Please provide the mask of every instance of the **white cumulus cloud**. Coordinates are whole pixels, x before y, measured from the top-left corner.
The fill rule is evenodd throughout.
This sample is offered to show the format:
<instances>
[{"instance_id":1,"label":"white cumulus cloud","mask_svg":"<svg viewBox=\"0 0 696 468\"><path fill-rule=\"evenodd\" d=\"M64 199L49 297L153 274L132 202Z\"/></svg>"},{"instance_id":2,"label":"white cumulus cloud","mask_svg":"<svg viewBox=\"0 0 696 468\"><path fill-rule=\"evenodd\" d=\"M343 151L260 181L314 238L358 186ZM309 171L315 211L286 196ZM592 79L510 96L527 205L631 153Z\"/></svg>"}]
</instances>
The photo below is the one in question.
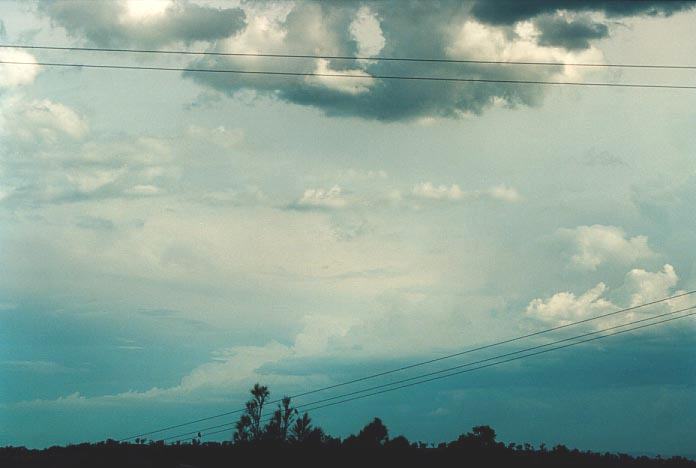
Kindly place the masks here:
<instances>
[{"instance_id":1,"label":"white cumulus cloud","mask_svg":"<svg viewBox=\"0 0 696 468\"><path fill-rule=\"evenodd\" d=\"M422 182L415 185L412 190L412 194L418 198L433 200L442 200L457 201L466 200L489 199L512 203L520 201L522 197L516 189L505 185L494 186L488 189L482 190L474 190L468 191L462 190L458 184L444 185L436 185L431 182Z\"/></svg>"},{"instance_id":2,"label":"white cumulus cloud","mask_svg":"<svg viewBox=\"0 0 696 468\"><path fill-rule=\"evenodd\" d=\"M314 71L318 76L310 76L306 78L307 83L321 86L343 93L353 95L365 93L375 84L374 80L370 79L371 75L361 69L348 69L336 70L331 68L328 60L319 58L316 62L316 67Z\"/></svg>"},{"instance_id":3,"label":"white cumulus cloud","mask_svg":"<svg viewBox=\"0 0 696 468\"><path fill-rule=\"evenodd\" d=\"M633 269L627 275L627 285L632 291L630 302L631 306L667 297L678 282L679 278L673 266L669 264L665 264L662 270L655 272L651 272L641 269Z\"/></svg>"},{"instance_id":4,"label":"white cumulus cloud","mask_svg":"<svg viewBox=\"0 0 696 468\"><path fill-rule=\"evenodd\" d=\"M367 6L362 6L357 11L354 18L349 27L352 38L357 42L358 47L357 56L376 56L384 47L386 42L382 32L380 22L376 14Z\"/></svg>"},{"instance_id":5,"label":"white cumulus cloud","mask_svg":"<svg viewBox=\"0 0 696 468\"><path fill-rule=\"evenodd\" d=\"M13 88L19 86L28 84L33 82L39 71L39 67L36 63L36 59L30 54L26 52L17 50L0 50L0 61L7 62L26 62L30 63L29 65L21 64L10 64L8 63L0 64L0 88Z\"/></svg>"},{"instance_id":6,"label":"white cumulus cloud","mask_svg":"<svg viewBox=\"0 0 696 468\"><path fill-rule=\"evenodd\" d=\"M5 102L1 111L0 118L2 125L1 131L8 140L14 143L27 144L53 144L63 139L76 140L82 139L88 131L88 124L85 118L80 115L73 109L63 104L48 99L36 100L29 100L18 97L12 97Z\"/></svg>"},{"instance_id":7,"label":"white cumulus cloud","mask_svg":"<svg viewBox=\"0 0 696 468\"><path fill-rule=\"evenodd\" d=\"M624 308L631 307L672 296L684 292L675 290L679 278L672 265L665 264L661 270L653 272L635 268L626 274L622 287L616 289L618 300L611 300L605 297L609 287L601 282L578 296L571 292L558 292L547 298L538 298L531 301L526 308L527 316L552 325L562 325ZM596 328L603 328L645 317L656 315L670 310L674 311L689 305L694 300L689 298L666 301L662 304L637 309L598 321L593 324Z\"/></svg>"},{"instance_id":8,"label":"white cumulus cloud","mask_svg":"<svg viewBox=\"0 0 696 468\"><path fill-rule=\"evenodd\" d=\"M588 226L579 226L573 229L559 229L558 236L570 242L574 250L571 260L572 264L580 269L595 270L600 265L606 262L618 262L622 264L630 264L640 259L649 258L655 255L648 245L648 240L646 236L639 235L634 237L628 237L626 233L621 227L598 225Z\"/></svg>"},{"instance_id":9,"label":"white cumulus cloud","mask_svg":"<svg viewBox=\"0 0 696 468\"><path fill-rule=\"evenodd\" d=\"M344 207L348 204L342 193L342 190L339 186L335 185L331 189L316 188L312 188L305 190L301 198L295 203L299 207L307 207L335 209Z\"/></svg>"},{"instance_id":10,"label":"white cumulus cloud","mask_svg":"<svg viewBox=\"0 0 696 468\"><path fill-rule=\"evenodd\" d=\"M527 307L526 314L546 322L551 322L557 324L564 324L583 319L592 315L597 315L608 312L616 306L612 303L601 296L606 292L607 288L604 283L599 283L584 293L578 296L571 292L559 292L547 299L538 298L531 301Z\"/></svg>"}]
</instances>

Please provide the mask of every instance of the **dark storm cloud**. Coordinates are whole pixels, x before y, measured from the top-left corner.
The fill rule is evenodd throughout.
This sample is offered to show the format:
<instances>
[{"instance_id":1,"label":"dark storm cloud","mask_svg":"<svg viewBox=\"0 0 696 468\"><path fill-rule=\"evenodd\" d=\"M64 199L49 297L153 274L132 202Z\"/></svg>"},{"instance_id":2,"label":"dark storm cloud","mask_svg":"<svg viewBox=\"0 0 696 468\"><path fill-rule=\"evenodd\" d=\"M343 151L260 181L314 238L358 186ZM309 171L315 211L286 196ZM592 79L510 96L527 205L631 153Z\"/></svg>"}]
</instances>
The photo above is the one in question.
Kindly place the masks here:
<instances>
[{"instance_id":1,"label":"dark storm cloud","mask_svg":"<svg viewBox=\"0 0 696 468\"><path fill-rule=\"evenodd\" d=\"M532 18L542 14L552 14L559 10L565 10L577 12L600 12L610 17L623 17L641 15L655 16L660 15L668 16L674 13L695 7L694 2L690 1L669 1L659 0L655 1L615 0L533 0L526 1L511 0L479 0L473 5L471 12L477 19L494 24L511 24L518 21Z\"/></svg>"},{"instance_id":2,"label":"dark storm cloud","mask_svg":"<svg viewBox=\"0 0 696 468\"><path fill-rule=\"evenodd\" d=\"M107 47L133 45L148 47L155 47L178 41L189 43L196 41L211 41L233 35L245 25L245 14L240 8L216 8L197 5L184 0L178 1L169 6L163 13L143 22L122 20L128 12L123 2L90 2L67 0L44 1L39 4L39 11L48 16L55 24L64 27L70 35L82 35L93 44Z\"/></svg>"},{"instance_id":3,"label":"dark storm cloud","mask_svg":"<svg viewBox=\"0 0 696 468\"><path fill-rule=\"evenodd\" d=\"M409 2L387 0L379 2L297 2L285 17L273 19L254 29L255 15L264 15L264 7L278 4L250 3L254 9L247 19L239 8L217 9L181 1L168 8L165 13L146 23L125 23L119 20L125 10L123 4L107 2L86 6L79 3L62 1L42 3L41 10L72 34L82 35L96 45L135 44L154 47L175 41L190 42L200 40L213 42L210 51L251 51L348 56L365 55L365 46L355 34L355 22L367 9L372 21L376 21L385 46L373 53L381 56L508 60L600 60L597 55L578 56L591 48L592 42L609 36L609 26L590 13L599 13L609 17L644 15L668 15L693 7L694 3L682 2L585 1L573 0L520 2L511 0L466 2L444 0L437 2ZM204 86L228 95L248 90L294 104L318 108L327 115L394 121L433 117L456 118L466 114L479 114L493 106L515 107L539 105L547 89L536 85L500 83L458 83L333 77L324 79L299 76L273 76L187 72L186 76ZM326 61L206 57L190 63L191 67L256 71L266 70L299 73L460 77L479 79L536 81L563 80L562 69L550 67L495 67L488 65L334 60ZM536 29L534 37L524 37L516 25L519 20L529 20Z\"/></svg>"},{"instance_id":4,"label":"dark storm cloud","mask_svg":"<svg viewBox=\"0 0 696 468\"><path fill-rule=\"evenodd\" d=\"M287 33L281 47L288 53L315 53L331 55L359 55L360 42L348 32L360 8L367 5L379 24L385 43L380 56L509 59L513 57L557 61L564 53L580 53L590 48L592 41L608 37L609 26L589 15L594 11L613 17L640 15L668 15L694 5L683 2L585 2L568 0L559 2L416 2L332 3L307 2L298 4L279 26ZM332 83L299 77L275 77L189 73L188 77L231 96L245 88L295 104L319 108L328 116L354 116L385 121L407 120L428 117L459 117L464 114L479 114L495 104L510 107L539 105L546 89L538 86L490 83L486 84L402 81L394 80L352 80L345 78L329 78ZM333 60L327 63L324 72L381 75L460 77L507 80L558 80L558 69L544 69L467 65L345 61ZM196 65L215 68L254 69L274 69L302 73L316 72L319 66L313 61L256 62L252 67L248 61L225 59L199 61ZM528 39L521 38L514 23L521 20L531 20L538 33L531 51ZM475 23L470 37L459 35L467 22ZM559 9L566 9L575 14L559 14ZM344 86L354 86L353 92L347 92ZM269 48L264 44L258 44L259 49Z\"/></svg>"},{"instance_id":5,"label":"dark storm cloud","mask_svg":"<svg viewBox=\"0 0 696 468\"><path fill-rule=\"evenodd\" d=\"M318 107L331 116L355 116L386 121L406 120L422 117L456 117L464 113L480 113L497 100L503 100L509 107L537 104L541 98L541 90L537 87L485 84L478 85L435 82L417 82L390 80L352 80L368 89L364 92L349 93L338 89L350 80L343 78L332 78L331 86L321 86L316 81L302 78L189 73L186 75L200 83L230 95L244 89L251 89L295 104ZM436 7L425 3L415 2L398 8L389 8L390 3L368 4L378 19L386 44L379 54L384 56L445 57L452 38L467 18L467 9L459 5ZM306 2L295 7L281 26L287 33L283 46L285 51L292 53L306 53L312 51L334 55L357 55L360 46L347 32L361 4L352 4L336 7ZM356 61L331 60L329 73L352 72L364 72L374 75L466 76L473 78L542 79L548 75L549 71L527 70L522 74L511 68L494 70L489 67L477 66L383 62L360 63ZM246 69L276 69L304 73L316 71L316 61L259 62L250 66L248 61L223 58L199 60L194 66L200 67ZM313 21L322 23L326 36L308 38L306 32Z\"/></svg>"}]
</instances>

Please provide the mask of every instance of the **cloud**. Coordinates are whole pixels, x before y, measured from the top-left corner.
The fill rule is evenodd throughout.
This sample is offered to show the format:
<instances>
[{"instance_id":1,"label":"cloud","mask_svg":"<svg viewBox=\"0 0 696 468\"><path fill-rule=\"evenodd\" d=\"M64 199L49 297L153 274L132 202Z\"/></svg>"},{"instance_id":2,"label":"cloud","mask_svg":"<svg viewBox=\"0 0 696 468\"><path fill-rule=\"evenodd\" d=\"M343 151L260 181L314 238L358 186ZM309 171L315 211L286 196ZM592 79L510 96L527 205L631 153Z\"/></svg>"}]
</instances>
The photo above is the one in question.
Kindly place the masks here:
<instances>
[{"instance_id":1,"label":"cloud","mask_svg":"<svg viewBox=\"0 0 696 468\"><path fill-rule=\"evenodd\" d=\"M64 139L78 140L84 137L88 131L88 124L84 117L79 114L73 109L63 104L46 99L38 100L28 100L17 98L13 98L6 103L1 110L0 118L3 124L2 132L6 138L13 139L15 143L20 143L24 145L53 145Z\"/></svg>"},{"instance_id":2,"label":"cloud","mask_svg":"<svg viewBox=\"0 0 696 468\"><path fill-rule=\"evenodd\" d=\"M606 313L617 307L612 303L601 296L606 292L607 288L604 283L598 283L597 285L579 296L571 292L560 292L555 294L546 300L538 298L531 301L527 307L526 314L544 322L563 324L574 322L591 316Z\"/></svg>"},{"instance_id":3,"label":"cloud","mask_svg":"<svg viewBox=\"0 0 696 468\"><path fill-rule=\"evenodd\" d=\"M445 185L434 186L431 182L422 182L413 187L412 192L414 196L422 198L438 200L458 200L463 199L466 194L457 184L453 184L449 187Z\"/></svg>"},{"instance_id":4,"label":"cloud","mask_svg":"<svg viewBox=\"0 0 696 468\"><path fill-rule=\"evenodd\" d=\"M586 49L590 47L590 41L604 38L608 36L609 32L608 26L600 22L596 22L587 16L580 16L575 18L571 18L566 15L545 15L536 19L534 23L541 33L539 37L539 44L546 46L558 46L569 50L580 49Z\"/></svg>"},{"instance_id":5,"label":"cloud","mask_svg":"<svg viewBox=\"0 0 696 468\"><path fill-rule=\"evenodd\" d=\"M571 258L572 264L577 268L589 270L596 270L598 266L607 262L618 262L624 264L629 264L641 259L650 258L656 255L648 245L648 238L641 235L629 238L623 229L613 226L593 225L591 226L579 226L573 229L562 228L558 230L557 235L571 244L575 252Z\"/></svg>"},{"instance_id":6,"label":"cloud","mask_svg":"<svg viewBox=\"0 0 696 468\"><path fill-rule=\"evenodd\" d=\"M455 201L485 199L490 199L508 202L518 202L522 198L516 189L503 185L498 185L482 191L463 191L457 183L450 186L444 185L435 185L430 182L422 182L415 185L412 190L413 197L431 200L444 200Z\"/></svg>"},{"instance_id":7,"label":"cloud","mask_svg":"<svg viewBox=\"0 0 696 468\"><path fill-rule=\"evenodd\" d=\"M578 296L571 292L559 292L546 299L538 298L531 301L526 308L526 316L554 325L562 325L598 315L660 299L683 292L674 290L679 279L672 265L665 264L661 271L651 272L640 269L631 270L625 276L623 285L617 289L620 301L612 301L604 297L608 289L604 283L600 283ZM693 304L693 298L666 301L660 305L642 308L593 323L594 328L603 328L665 312L669 310L675 311Z\"/></svg>"},{"instance_id":8,"label":"cloud","mask_svg":"<svg viewBox=\"0 0 696 468\"><path fill-rule=\"evenodd\" d=\"M153 401L159 403L189 401L210 401L229 400L230 395L237 396L245 395L249 387L258 381L262 381L272 387L292 385L296 386L317 380L308 375L296 376L275 372L268 368L264 370L264 365L278 362L293 356L301 356L307 353L325 349L320 337L310 337L300 333L292 347L273 341L261 346L238 346L222 349L214 352L210 361L197 366L183 376L177 384L169 387L155 387L142 391L130 390L118 393L93 396L88 397L77 392L54 399L40 399L20 401L11 406L28 408L39 407L58 407L119 405ZM136 346L119 346L118 349L131 350L143 349ZM322 327L310 323L309 327L315 331Z\"/></svg>"},{"instance_id":9,"label":"cloud","mask_svg":"<svg viewBox=\"0 0 696 468\"><path fill-rule=\"evenodd\" d=\"M6 361L0 361L0 368L4 368L13 371L18 371L39 374L58 374L75 372L81 369L74 369L52 361L40 360L8 360Z\"/></svg>"},{"instance_id":10,"label":"cloud","mask_svg":"<svg viewBox=\"0 0 696 468\"><path fill-rule=\"evenodd\" d=\"M519 201L523 198L515 188L504 185L499 185L491 188L485 193L492 198L497 200L514 203Z\"/></svg>"},{"instance_id":11,"label":"cloud","mask_svg":"<svg viewBox=\"0 0 696 468\"><path fill-rule=\"evenodd\" d=\"M221 168L236 165L239 159L232 157L243 153L244 131L224 126L211 127L191 125L174 135L163 137L129 134L90 133L90 122L76 109L50 99L29 99L17 93L0 100L0 159L4 169L0 176L3 184L0 202L7 206L29 206L111 198L140 198L166 195L172 192L172 185L186 179L191 182L187 191L174 190L177 194L206 203L225 203L234 193L234 204L257 203L264 195L254 184L245 181L244 190L230 187L230 178L222 174Z\"/></svg>"},{"instance_id":12,"label":"cloud","mask_svg":"<svg viewBox=\"0 0 696 468\"><path fill-rule=\"evenodd\" d=\"M85 118L68 106L49 100L28 100L13 98L1 109L0 118L3 123L0 159L7 170L3 177L3 182L8 189L2 200L3 204L35 206L42 204L71 202L89 199L101 199L119 197L142 197L155 195L163 191L159 184L169 183L179 177L180 170L173 160L175 144L171 139L160 139L148 137L136 137L132 139L95 137L88 139L89 125Z\"/></svg>"},{"instance_id":13,"label":"cloud","mask_svg":"<svg viewBox=\"0 0 696 468\"><path fill-rule=\"evenodd\" d=\"M626 286L631 292L630 305L635 305L659 299L668 296L670 292L677 284L679 279L673 266L666 263L661 271L651 272L641 269L633 269L627 275Z\"/></svg>"},{"instance_id":14,"label":"cloud","mask_svg":"<svg viewBox=\"0 0 696 468\"><path fill-rule=\"evenodd\" d=\"M460 5L445 2L437 5L377 3L367 7L354 4L323 4L311 2L299 2L281 11L277 6L247 10L248 25L240 34L217 43L215 50L223 52L260 52L269 50L300 54L351 55L376 55L414 57L441 57L454 59L541 60L564 62L601 61L601 53L594 47L567 49L556 44L549 45L549 32L545 44L541 44L543 33L530 20L509 27L485 24L473 17ZM244 89L293 103L318 108L332 116L351 116L388 121L420 119L432 117L460 117L465 114L476 114L501 103L508 107L539 104L545 90L538 87L490 83L481 85L439 82L419 82L333 77L318 78L184 73L190 78L203 85L233 96ZM388 75L453 76L450 64L389 62L369 60L320 60L284 61L282 70L295 73L329 73L339 75ZM463 63L457 67L457 76L488 79L527 80L578 78L580 71L560 68L500 67L495 68ZM218 69L229 68L244 70L274 69L268 62L257 59L226 57L207 57L195 62L195 66Z\"/></svg>"},{"instance_id":15,"label":"cloud","mask_svg":"<svg viewBox=\"0 0 696 468\"><path fill-rule=\"evenodd\" d=\"M564 0L551 2L544 0L534 0L522 2L514 0L500 0L493 2L482 0L477 0L470 12L480 20L494 24L511 24L543 14L551 14L561 10L577 12L599 12L611 17L624 17L640 15L656 16L661 15L668 16L677 12L695 7L691 1L675 1L645 0L641 1L623 0Z\"/></svg>"},{"instance_id":16,"label":"cloud","mask_svg":"<svg viewBox=\"0 0 696 468\"><path fill-rule=\"evenodd\" d=\"M467 313L456 312L462 307L450 308L438 302L434 308L428 308L428 295L403 293L393 297L395 302L385 302L387 310L378 312L354 313L307 314L300 319L301 328L288 345L272 340L262 345L228 347L213 352L209 360L188 371L175 385L89 397L76 393L50 400L39 399L14 403L14 407L51 407L120 405L141 402L185 402L229 401L230 397L241 397L254 382L260 381L285 391L323 386L364 373L364 369L378 359L386 360L396 367L433 351L433 336L439 336L438 346L441 351L461 347L463 329L484 342L500 335L501 329L489 327L491 308L501 307L498 298L485 298L475 307L466 307ZM604 297L609 289L603 282L578 296L570 292L559 292L546 299L533 299L527 307L525 317L551 325L560 325L616 310L623 301L614 302ZM666 265L656 273L634 270L628 273L621 289L630 294L642 293L645 298L657 293L668 295L676 285L677 279L671 266ZM631 312L590 325L600 329L661 312L672 304L665 303L662 310L653 308ZM150 315L167 317L176 312L167 310L145 311Z\"/></svg>"},{"instance_id":17,"label":"cloud","mask_svg":"<svg viewBox=\"0 0 696 468\"><path fill-rule=\"evenodd\" d=\"M87 7L82 3L61 0L42 3L39 10L73 35L83 37L95 45L158 47L175 42L204 42L212 52L262 52L343 56L440 57L454 59L472 59L571 62L602 62L602 53L591 43L607 36L610 30L605 18L641 15L669 15L693 6L683 2L587 2L583 1L547 2L511 2L502 8L497 2L464 3L451 1L428 4L387 1L367 5L353 2L242 3L240 7L222 8L203 6L184 0L165 0L105 2ZM339 75L334 77L272 76L185 72L185 76L204 86L232 96L248 91L300 105L314 107L331 116L350 116L387 121L458 118L502 105L511 107L539 105L547 89L521 84L422 82L369 79L375 75L453 76L452 64L391 62L368 60L295 60L271 61L259 57L208 57L198 58L189 64L194 67L256 71L262 70ZM581 80L588 71L573 67L494 67L473 64L459 64L454 75L493 80Z\"/></svg>"},{"instance_id":18,"label":"cloud","mask_svg":"<svg viewBox=\"0 0 696 468\"><path fill-rule=\"evenodd\" d=\"M378 55L384 47L386 42L380 26L380 20L372 10L367 6L362 6L357 11L353 20L350 24L349 28L351 36L357 43L357 56L366 56L370 57Z\"/></svg>"},{"instance_id":19,"label":"cloud","mask_svg":"<svg viewBox=\"0 0 696 468\"><path fill-rule=\"evenodd\" d=\"M348 202L343 195L341 187L334 185L332 188L328 189L317 188L317 189L312 188L305 190L301 198L291 205L290 206L291 208L300 209L338 209L346 207Z\"/></svg>"},{"instance_id":20,"label":"cloud","mask_svg":"<svg viewBox=\"0 0 696 468\"><path fill-rule=\"evenodd\" d=\"M125 190L125 194L138 195L142 195L146 196L155 195L161 192L161 190L159 187L152 185L144 185L136 185L129 188Z\"/></svg>"},{"instance_id":21,"label":"cloud","mask_svg":"<svg viewBox=\"0 0 696 468\"><path fill-rule=\"evenodd\" d=\"M177 42L188 44L198 41L212 41L233 35L244 26L244 12L239 8L218 8L200 5L186 0L135 0L100 2L92 2L65 0L56 1L42 1L39 5L39 11L50 18L52 22L66 29L69 35L82 36L95 45L108 47L125 46L158 47Z\"/></svg>"},{"instance_id":22,"label":"cloud","mask_svg":"<svg viewBox=\"0 0 696 468\"><path fill-rule=\"evenodd\" d=\"M373 208L398 206L404 200L400 191L389 187L381 182L388 178L385 171L374 171L360 172L353 170L348 170L344 175L346 179L355 182L374 179L379 179L358 195L352 193L349 197L340 185L334 185L330 188L310 188L305 190L300 198L288 205L287 209L298 210L337 210L352 207ZM491 200L512 203L519 202L522 198L515 188L502 185L494 186L488 189L468 191L462 190L458 184L446 185L435 185L430 182L422 182L415 185L411 190L411 197L418 200L436 202L440 201L459 202L481 200Z\"/></svg>"},{"instance_id":23,"label":"cloud","mask_svg":"<svg viewBox=\"0 0 696 468\"><path fill-rule=\"evenodd\" d=\"M310 2L301 2L281 15L265 16L266 12L260 9L248 14L250 31L219 45L220 51L248 51L281 50L298 54L311 53L337 55L377 54L390 56L533 61L572 62L602 62L602 53L590 43L608 36L609 26L587 14L558 13L555 8L533 8L529 15L520 15L512 22L492 22L483 20L459 2L440 2L436 5L380 3L370 5L370 10L358 5L320 5ZM317 81L283 77L250 77L190 74L189 78L233 96L241 90L251 90L293 103L318 108L331 116L355 116L386 121L409 120L437 117L456 118L466 114L477 114L500 104L510 107L538 105L546 90L538 87L491 83L483 85L382 80L359 85L354 78L325 78L323 83L338 82L323 89L311 89L308 85ZM452 67L444 64L421 64L392 62L332 60L328 63L295 62L284 64L284 69L297 73L332 72L336 74L452 76ZM576 67L548 68L488 67L471 64L457 66L458 75L476 78L510 80L582 80L582 72ZM200 61L198 65L216 68L257 69L266 63L220 58ZM627 14L649 12L649 8L627 9ZM655 6L655 10L668 11L673 9ZM350 80L348 87L338 84ZM356 34L361 29L365 37Z\"/></svg>"},{"instance_id":24,"label":"cloud","mask_svg":"<svg viewBox=\"0 0 696 468\"><path fill-rule=\"evenodd\" d=\"M32 83L38 74L40 66L36 65L26 65L0 64L0 89L5 88L13 88ZM24 51L8 49L2 49L0 52L0 61L8 61L36 63L37 62L34 56Z\"/></svg>"},{"instance_id":25,"label":"cloud","mask_svg":"<svg viewBox=\"0 0 696 468\"><path fill-rule=\"evenodd\" d=\"M374 80L369 79L371 75L360 69L349 69L337 70L331 69L328 60L318 59L316 65L314 72L319 75L333 75L344 76L345 78L337 78L334 76L312 76L306 78L306 82L312 84L317 85L346 94L353 95L362 94L368 92L370 87L374 85Z\"/></svg>"}]
</instances>

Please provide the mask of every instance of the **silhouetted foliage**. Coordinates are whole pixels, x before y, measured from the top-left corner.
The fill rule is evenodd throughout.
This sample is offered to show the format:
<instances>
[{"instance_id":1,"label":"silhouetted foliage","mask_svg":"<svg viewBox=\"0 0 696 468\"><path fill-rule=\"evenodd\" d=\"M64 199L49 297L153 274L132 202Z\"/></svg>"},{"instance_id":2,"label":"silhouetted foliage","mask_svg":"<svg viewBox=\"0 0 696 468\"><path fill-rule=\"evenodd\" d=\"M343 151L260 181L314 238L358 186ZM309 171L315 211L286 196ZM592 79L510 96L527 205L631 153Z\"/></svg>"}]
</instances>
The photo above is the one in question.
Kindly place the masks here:
<instances>
[{"instance_id":1,"label":"silhouetted foliage","mask_svg":"<svg viewBox=\"0 0 696 468\"><path fill-rule=\"evenodd\" d=\"M351 436L346 439L345 445L352 448L372 449L382 447L388 439L388 430L381 420L378 418L374 418L373 421L368 424L359 432L357 436Z\"/></svg>"},{"instance_id":2,"label":"silhouetted foliage","mask_svg":"<svg viewBox=\"0 0 696 468\"><path fill-rule=\"evenodd\" d=\"M291 401L290 397L285 396L274 412L268 424L266 425L264 437L266 440L270 440L282 442L287 442L289 429L297 413L297 410L291 406Z\"/></svg>"},{"instance_id":3,"label":"silhouetted foliage","mask_svg":"<svg viewBox=\"0 0 696 468\"><path fill-rule=\"evenodd\" d=\"M149 441L143 438L135 439L134 443L122 443L112 440L36 450L19 447L0 448L0 467L114 467L213 467L282 465L295 460L303 465L382 464L401 466L487 466L554 468L558 467L639 468L657 467L672 468L696 468L696 462L680 457L665 459L619 454L584 452L561 445L549 449L542 443L538 449L529 444L510 443L506 445L496 440L496 434L492 427L483 425L473 427L471 431L461 435L454 441L441 443L436 446L420 442L410 442L404 435L389 439L389 430L379 418L375 418L355 435L349 436L344 440L327 436L321 428L313 425L310 417L306 412L299 418L288 397L283 398L264 426L263 410L270 394L267 387L256 384L251 391L252 397L247 403L245 412L236 423L231 442L204 442L205 433L198 433L191 441L166 444L162 441Z\"/></svg>"}]
</instances>

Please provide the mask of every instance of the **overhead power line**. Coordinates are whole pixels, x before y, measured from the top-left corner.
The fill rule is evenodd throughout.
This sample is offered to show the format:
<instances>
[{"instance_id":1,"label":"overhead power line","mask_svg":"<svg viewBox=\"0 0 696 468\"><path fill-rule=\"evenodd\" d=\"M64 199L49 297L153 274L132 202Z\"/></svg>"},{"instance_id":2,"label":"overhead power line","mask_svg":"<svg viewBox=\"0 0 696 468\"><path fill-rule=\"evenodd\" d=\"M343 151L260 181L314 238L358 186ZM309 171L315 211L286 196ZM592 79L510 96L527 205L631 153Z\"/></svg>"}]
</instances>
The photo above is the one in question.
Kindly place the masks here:
<instances>
[{"instance_id":1,"label":"overhead power line","mask_svg":"<svg viewBox=\"0 0 696 468\"><path fill-rule=\"evenodd\" d=\"M116 48L57 46L10 44L0 44L0 48L7 48L31 50L70 51L142 54L176 55L199 56L267 58L314 59L341 60L355 60L370 61L432 63L502 65L547 66L566 66L608 68L668 69L679 70L696 70L696 65L654 64L615 63L561 62L469 59L425 58L403 57L369 56L328 55L312 54L260 53L250 52L226 52L179 50L136 49Z\"/></svg>"},{"instance_id":2,"label":"overhead power line","mask_svg":"<svg viewBox=\"0 0 696 468\"><path fill-rule=\"evenodd\" d=\"M303 411L311 411L393 391L495 366L506 363L566 348L633 331L658 325L696 315L696 311L686 314L657 321L655 319L671 316L695 309L696 305L686 308L594 331L544 344L507 353L445 369L360 390L296 406L297 410L304 407ZM166 441L178 439L200 433L204 435L211 435L230 430L235 423L227 423L202 428L168 437L160 440ZM646 322L652 322L612 333L601 335L602 333ZM592 335L599 335L592 338L575 341ZM261 420L265 422L271 420L272 416ZM224 429L214 432L209 431L220 428ZM562 343L568 343L560 346L554 346ZM540 351L536 351L542 348L550 348ZM485 364L475 367L471 367L479 364Z\"/></svg>"},{"instance_id":3,"label":"overhead power line","mask_svg":"<svg viewBox=\"0 0 696 468\"><path fill-rule=\"evenodd\" d=\"M468 349L436 358L422 361L377 373L327 386L291 395L293 399L380 377L402 371L426 365L483 350L511 343L552 332L587 323L631 311L688 296L694 294L696 290L686 292L614 311L573 322L549 328L489 344ZM140 437L156 434L170 430L243 412L244 408L233 410L186 422L169 426L119 439L120 441L124 441ZM276 399L267 404L279 403L282 399Z\"/></svg>"},{"instance_id":4,"label":"overhead power line","mask_svg":"<svg viewBox=\"0 0 696 468\"><path fill-rule=\"evenodd\" d=\"M596 82L558 81L473 78L425 76L391 75L375 75L348 73L344 74L336 73L302 72L256 70L222 69L179 67L141 66L77 63L17 61L0 60L0 64L43 66L71 68L130 70L165 71L200 73L225 74L254 75L293 77L319 77L363 79L398 80L467 83L527 84L534 85L555 85L591 87L640 88L667 89L696 89L694 85L653 84L647 83L618 83Z\"/></svg>"}]
</instances>

